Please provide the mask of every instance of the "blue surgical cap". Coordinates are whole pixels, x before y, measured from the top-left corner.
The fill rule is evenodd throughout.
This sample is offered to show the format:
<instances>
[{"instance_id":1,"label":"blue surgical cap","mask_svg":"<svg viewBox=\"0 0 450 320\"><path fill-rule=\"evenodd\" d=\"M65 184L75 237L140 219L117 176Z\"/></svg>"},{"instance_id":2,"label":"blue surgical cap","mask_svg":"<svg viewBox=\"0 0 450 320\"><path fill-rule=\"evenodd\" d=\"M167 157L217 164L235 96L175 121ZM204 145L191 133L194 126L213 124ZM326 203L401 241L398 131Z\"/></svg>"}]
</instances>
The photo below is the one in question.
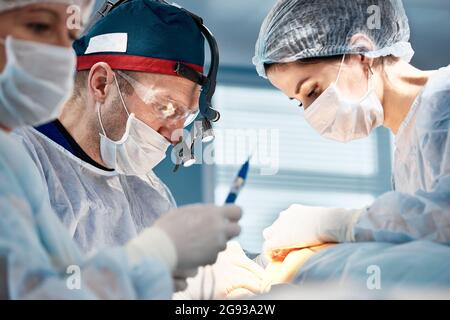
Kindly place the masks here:
<instances>
[{"instance_id":1,"label":"blue surgical cap","mask_svg":"<svg viewBox=\"0 0 450 320\"><path fill-rule=\"evenodd\" d=\"M149 0L133 0L121 4L100 20L81 38L74 42L73 46L77 55L77 70L89 70L96 62L106 62L114 69L173 75L177 76L174 67L177 62L182 62L199 72L203 72L205 56L204 37L194 19L186 12L175 6Z\"/></svg>"},{"instance_id":2,"label":"blue surgical cap","mask_svg":"<svg viewBox=\"0 0 450 320\"><path fill-rule=\"evenodd\" d=\"M279 0L270 12L264 21L257 41L253 61L260 76L267 78L265 71L265 64L286 63L308 58L326 57L347 54L363 54L369 57L374 58L391 55L402 58L409 62L413 56L414 52L409 42L410 32L407 18L401 0ZM374 47L371 51L367 47L349 44L355 34L362 34L366 36L373 42Z\"/></svg>"}]
</instances>

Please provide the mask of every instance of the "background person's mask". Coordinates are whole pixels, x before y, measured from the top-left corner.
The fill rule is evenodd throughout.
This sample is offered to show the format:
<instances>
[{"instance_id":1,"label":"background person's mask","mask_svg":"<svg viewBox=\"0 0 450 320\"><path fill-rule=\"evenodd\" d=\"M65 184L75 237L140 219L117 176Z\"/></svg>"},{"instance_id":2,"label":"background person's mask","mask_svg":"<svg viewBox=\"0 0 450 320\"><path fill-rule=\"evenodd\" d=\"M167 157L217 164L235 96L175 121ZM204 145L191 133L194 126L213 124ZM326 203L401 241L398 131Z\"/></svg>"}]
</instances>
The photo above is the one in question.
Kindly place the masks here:
<instances>
[{"instance_id":1,"label":"background person's mask","mask_svg":"<svg viewBox=\"0 0 450 320\"><path fill-rule=\"evenodd\" d=\"M100 133L100 150L102 159L106 166L115 170L120 173L128 175L143 175L149 172L165 158L167 149L170 144L165 138L152 128L136 118L134 114L129 114L115 77L116 84L123 106L127 113L128 117L125 133L119 141L113 141L107 137L101 119L100 108L100 104L97 102L97 109L99 120L103 133Z\"/></svg>"},{"instance_id":2,"label":"background person's mask","mask_svg":"<svg viewBox=\"0 0 450 320\"><path fill-rule=\"evenodd\" d=\"M46 123L57 118L65 101L73 91L76 57L73 49L63 47L16 39L9 36L4 40L0 38L0 44L5 45L6 55L6 65L0 76L0 123L10 129L28 125L34 126Z\"/></svg>"},{"instance_id":3,"label":"background person's mask","mask_svg":"<svg viewBox=\"0 0 450 320\"><path fill-rule=\"evenodd\" d=\"M367 93L358 101L352 101L343 97L337 86L342 66L345 56L343 57L336 81L327 88L305 111L305 119L316 131L324 137L338 141L345 142L366 137L370 134L373 129L382 125L384 121L384 111L380 101L374 89L371 79L371 72L369 72L368 87Z\"/></svg>"}]
</instances>

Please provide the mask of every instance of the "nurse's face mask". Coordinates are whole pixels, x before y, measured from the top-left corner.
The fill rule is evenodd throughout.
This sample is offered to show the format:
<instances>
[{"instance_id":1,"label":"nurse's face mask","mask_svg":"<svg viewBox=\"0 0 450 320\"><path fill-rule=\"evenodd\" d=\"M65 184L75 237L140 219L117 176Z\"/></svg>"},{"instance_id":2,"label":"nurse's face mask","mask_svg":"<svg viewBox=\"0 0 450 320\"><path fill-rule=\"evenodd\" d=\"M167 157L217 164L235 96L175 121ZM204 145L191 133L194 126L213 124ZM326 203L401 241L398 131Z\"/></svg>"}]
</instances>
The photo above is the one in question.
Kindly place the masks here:
<instances>
[{"instance_id":1,"label":"nurse's face mask","mask_svg":"<svg viewBox=\"0 0 450 320\"><path fill-rule=\"evenodd\" d=\"M46 123L58 116L65 101L71 93L73 88L76 57L72 48L64 47L17 39L9 36L5 39L0 39L0 46L4 46L6 54L6 64L0 76L0 123L10 129L28 125L34 126Z\"/></svg>"},{"instance_id":2,"label":"nurse's face mask","mask_svg":"<svg viewBox=\"0 0 450 320\"><path fill-rule=\"evenodd\" d=\"M353 101L344 97L338 87L338 84L345 56L344 54L336 80L305 110L305 119L321 136L341 142L346 142L366 137L377 127L382 125L384 121L384 113L383 108L374 88L372 71L368 72L368 90L361 99L357 101Z\"/></svg>"},{"instance_id":3,"label":"nurse's face mask","mask_svg":"<svg viewBox=\"0 0 450 320\"><path fill-rule=\"evenodd\" d=\"M122 174L131 175L144 175L148 173L165 158L167 149L170 144L165 138L152 128L140 120L136 118L135 114L129 112L122 95L116 76L114 75L115 82L121 102L128 116L125 133L120 140L114 141L107 137L101 118L101 104L97 102L97 112L99 121L102 131L100 134L100 150L102 159L106 166L113 169Z\"/></svg>"}]
</instances>

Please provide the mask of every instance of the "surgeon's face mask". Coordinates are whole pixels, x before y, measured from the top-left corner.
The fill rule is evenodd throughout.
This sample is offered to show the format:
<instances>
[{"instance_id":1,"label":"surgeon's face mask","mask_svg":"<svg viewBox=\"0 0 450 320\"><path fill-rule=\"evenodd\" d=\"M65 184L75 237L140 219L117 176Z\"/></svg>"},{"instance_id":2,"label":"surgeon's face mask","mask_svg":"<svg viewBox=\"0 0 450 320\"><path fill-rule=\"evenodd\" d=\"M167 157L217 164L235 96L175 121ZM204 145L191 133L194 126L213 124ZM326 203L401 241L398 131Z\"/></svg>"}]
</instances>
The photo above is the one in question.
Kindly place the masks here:
<instances>
[{"instance_id":1,"label":"surgeon's face mask","mask_svg":"<svg viewBox=\"0 0 450 320\"><path fill-rule=\"evenodd\" d=\"M43 124L57 118L65 101L71 93L73 88L76 57L72 48L68 48L29 41L20 40L9 36L4 40L0 38L0 45L5 45L6 55L6 65L0 76L0 123L10 129L28 125L34 126Z\"/></svg>"},{"instance_id":2,"label":"surgeon's face mask","mask_svg":"<svg viewBox=\"0 0 450 320\"><path fill-rule=\"evenodd\" d=\"M337 85L345 55L340 66L338 75L336 81L327 88L305 111L305 119L318 133L327 138L342 142L345 142L366 137L370 134L373 129L382 125L384 121L384 112L380 101L374 89L371 72L369 72L368 87L368 92L358 101L352 101L345 98L341 93Z\"/></svg>"},{"instance_id":3,"label":"surgeon's face mask","mask_svg":"<svg viewBox=\"0 0 450 320\"><path fill-rule=\"evenodd\" d=\"M113 169L122 174L131 175L144 175L148 173L165 158L167 149L170 144L165 138L152 128L136 118L134 114L130 114L125 103L116 78L114 75L115 82L122 104L128 116L125 133L119 141L113 141L107 137L101 118L100 104L97 102L97 111L99 120L103 134L100 133L100 150L102 159L106 166Z\"/></svg>"}]
</instances>

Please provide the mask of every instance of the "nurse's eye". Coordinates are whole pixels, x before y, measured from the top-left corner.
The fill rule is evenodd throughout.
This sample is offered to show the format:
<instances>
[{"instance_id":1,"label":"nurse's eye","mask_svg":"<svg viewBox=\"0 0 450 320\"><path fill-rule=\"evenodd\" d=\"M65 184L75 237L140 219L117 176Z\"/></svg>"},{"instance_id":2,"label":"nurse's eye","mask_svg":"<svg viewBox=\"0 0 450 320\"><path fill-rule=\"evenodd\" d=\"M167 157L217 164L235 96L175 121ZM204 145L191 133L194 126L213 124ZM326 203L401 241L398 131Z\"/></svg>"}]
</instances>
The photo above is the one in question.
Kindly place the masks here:
<instances>
[{"instance_id":1,"label":"nurse's eye","mask_svg":"<svg viewBox=\"0 0 450 320\"><path fill-rule=\"evenodd\" d=\"M311 90L310 91L307 96L309 98L314 97L312 96L316 96L317 92L317 86L316 86Z\"/></svg>"}]
</instances>

